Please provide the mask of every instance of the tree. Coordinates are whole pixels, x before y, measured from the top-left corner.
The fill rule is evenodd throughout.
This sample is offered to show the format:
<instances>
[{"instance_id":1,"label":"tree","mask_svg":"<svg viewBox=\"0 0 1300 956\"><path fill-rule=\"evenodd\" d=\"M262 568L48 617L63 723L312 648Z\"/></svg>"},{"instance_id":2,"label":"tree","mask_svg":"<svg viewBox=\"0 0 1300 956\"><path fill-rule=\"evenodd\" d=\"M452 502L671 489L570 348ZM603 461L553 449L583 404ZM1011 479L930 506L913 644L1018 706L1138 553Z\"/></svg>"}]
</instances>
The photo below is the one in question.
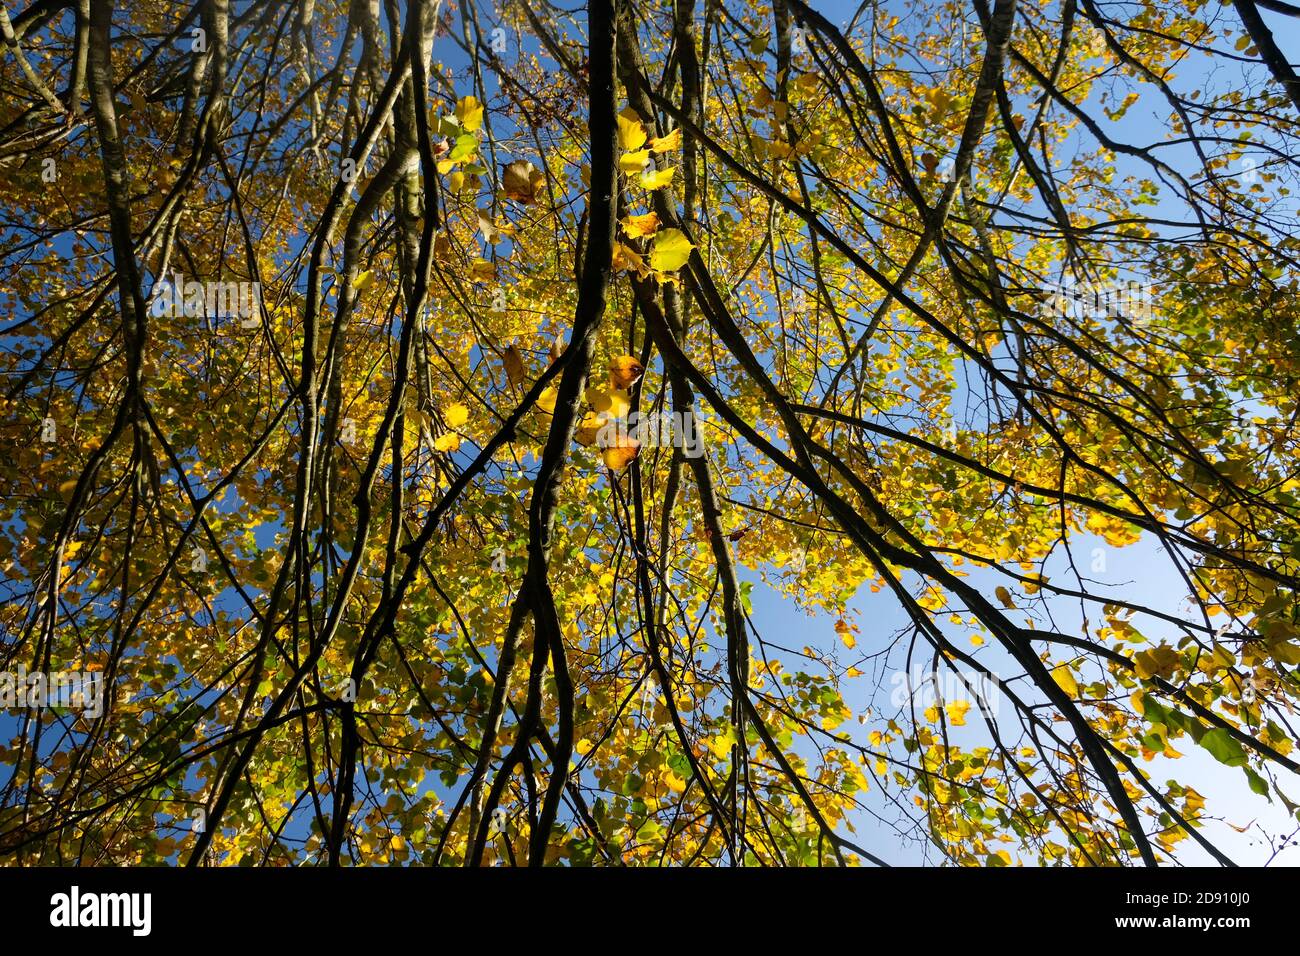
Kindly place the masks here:
<instances>
[{"instance_id":1,"label":"tree","mask_svg":"<svg viewBox=\"0 0 1300 956\"><path fill-rule=\"evenodd\" d=\"M4 664L8 674L81 673L78 697L10 702L0 760L0 854L11 863L855 865L896 862L900 845L957 865L1161 863L1191 851L1227 864L1218 792L1186 768L1217 761L1212 787L1247 786L1293 818L1300 629L1295 207L1300 93L1275 33L1300 15L1290 3L903 2L837 10L803 3L591 2L575 15L542 3L133 3L37 1L4 22L3 439ZM1142 576L1120 580L1107 566L1135 554Z\"/></svg>"}]
</instances>

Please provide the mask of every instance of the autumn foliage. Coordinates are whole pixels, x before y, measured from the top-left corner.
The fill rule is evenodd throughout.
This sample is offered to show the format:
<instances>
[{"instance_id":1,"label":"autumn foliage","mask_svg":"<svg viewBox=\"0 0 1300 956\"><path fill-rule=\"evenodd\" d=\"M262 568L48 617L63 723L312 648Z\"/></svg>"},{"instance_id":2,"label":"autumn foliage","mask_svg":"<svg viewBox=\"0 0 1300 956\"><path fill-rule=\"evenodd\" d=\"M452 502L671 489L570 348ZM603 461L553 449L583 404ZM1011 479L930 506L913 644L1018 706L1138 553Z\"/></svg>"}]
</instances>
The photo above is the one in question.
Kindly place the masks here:
<instances>
[{"instance_id":1,"label":"autumn foliage","mask_svg":"<svg viewBox=\"0 0 1300 956\"><path fill-rule=\"evenodd\" d=\"M5 14L0 106L0 443L0 670L102 674L100 713L73 702L0 710L0 862L225 865L859 865L900 862L1107 865L1234 858L1233 830L1264 810L1295 824L1300 645L1300 410L1295 179L1300 168L1300 87L1277 40L1300 13L1261 3L927 0L851 5L684 0L567 5L410 0L406 3L38 0Z\"/></svg>"}]
</instances>

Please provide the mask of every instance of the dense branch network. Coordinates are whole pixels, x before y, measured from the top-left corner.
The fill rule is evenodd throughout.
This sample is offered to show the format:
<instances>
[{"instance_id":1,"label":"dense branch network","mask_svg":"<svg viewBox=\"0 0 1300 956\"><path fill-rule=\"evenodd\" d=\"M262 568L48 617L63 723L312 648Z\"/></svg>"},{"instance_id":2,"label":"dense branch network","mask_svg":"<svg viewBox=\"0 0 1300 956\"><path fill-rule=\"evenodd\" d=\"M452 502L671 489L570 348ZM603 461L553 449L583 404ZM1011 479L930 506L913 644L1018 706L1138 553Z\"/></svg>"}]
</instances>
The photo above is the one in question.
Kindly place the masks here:
<instances>
[{"instance_id":1,"label":"dense branch network","mask_svg":"<svg viewBox=\"0 0 1300 956\"><path fill-rule=\"evenodd\" d=\"M0 650L6 674L78 671L100 701L13 702L0 718L0 859L16 863L785 865L1234 862L1214 787L1245 786L1292 826L1300 648L1295 199L1300 87L1280 39L1300 11L1283 3L889 2L832 15L823 4L594 0L574 13L540 0L162 4L43 0L1 15L0 162L7 173L0 251L4 444ZM1260 829L1278 854L1293 834Z\"/></svg>"}]
</instances>

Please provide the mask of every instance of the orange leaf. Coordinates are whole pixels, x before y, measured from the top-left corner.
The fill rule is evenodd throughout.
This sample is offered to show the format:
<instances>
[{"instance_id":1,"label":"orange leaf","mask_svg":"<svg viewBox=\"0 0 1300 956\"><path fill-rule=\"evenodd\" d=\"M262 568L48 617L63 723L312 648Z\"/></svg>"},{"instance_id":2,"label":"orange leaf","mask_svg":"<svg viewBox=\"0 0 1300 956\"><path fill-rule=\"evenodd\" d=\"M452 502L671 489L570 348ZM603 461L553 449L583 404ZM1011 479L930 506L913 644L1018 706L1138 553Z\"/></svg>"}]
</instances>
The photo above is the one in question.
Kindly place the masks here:
<instances>
[{"instance_id":1,"label":"orange leaf","mask_svg":"<svg viewBox=\"0 0 1300 956\"><path fill-rule=\"evenodd\" d=\"M622 355L612 360L610 364L609 375L611 387L615 389L629 389L639 380L644 372L644 368L634 356Z\"/></svg>"}]
</instances>

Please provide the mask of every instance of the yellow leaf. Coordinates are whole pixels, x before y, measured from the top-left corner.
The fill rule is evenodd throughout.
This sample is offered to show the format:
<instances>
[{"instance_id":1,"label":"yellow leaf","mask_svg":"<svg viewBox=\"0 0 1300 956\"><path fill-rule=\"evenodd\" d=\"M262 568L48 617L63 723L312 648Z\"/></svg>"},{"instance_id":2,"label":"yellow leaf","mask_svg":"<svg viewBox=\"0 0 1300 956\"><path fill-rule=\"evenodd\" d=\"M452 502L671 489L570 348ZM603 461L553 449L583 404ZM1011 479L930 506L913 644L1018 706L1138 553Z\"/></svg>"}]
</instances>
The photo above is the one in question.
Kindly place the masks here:
<instances>
[{"instance_id":1,"label":"yellow leaf","mask_svg":"<svg viewBox=\"0 0 1300 956\"><path fill-rule=\"evenodd\" d=\"M604 413L607 418L624 418L630 410L630 396L626 390L614 388L598 388L594 387L588 389L585 397L596 413Z\"/></svg>"},{"instance_id":2,"label":"yellow leaf","mask_svg":"<svg viewBox=\"0 0 1300 956\"><path fill-rule=\"evenodd\" d=\"M630 464L638 455L640 447L640 442L632 438L622 438L619 444L604 448L602 452L602 460L611 470L618 471Z\"/></svg>"},{"instance_id":3,"label":"yellow leaf","mask_svg":"<svg viewBox=\"0 0 1300 956\"><path fill-rule=\"evenodd\" d=\"M971 706L970 701L962 701L961 700L951 702L946 705L946 711L949 723L954 726L965 726L965 716Z\"/></svg>"},{"instance_id":4,"label":"yellow leaf","mask_svg":"<svg viewBox=\"0 0 1300 956\"><path fill-rule=\"evenodd\" d=\"M1062 664L1054 668L1052 672L1053 678L1056 682L1070 697L1075 698L1079 697L1079 689L1076 681L1070 669L1066 665Z\"/></svg>"},{"instance_id":5,"label":"yellow leaf","mask_svg":"<svg viewBox=\"0 0 1300 956\"><path fill-rule=\"evenodd\" d=\"M640 177L641 186L648 190L656 190L666 187L672 182L676 167L666 167L666 168L643 172Z\"/></svg>"},{"instance_id":6,"label":"yellow leaf","mask_svg":"<svg viewBox=\"0 0 1300 956\"><path fill-rule=\"evenodd\" d=\"M661 230L656 234L650 256L650 267L658 272L670 272L681 268L688 261L690 253L695 247L680 230L673 228Z\"/></svg>"},{"instance_id":7,"label":"yellow leaf","mask_svg":"<svg viewBox=\"0 0 1300 956\"><path fill-rule=\"evenodd\" d=\"M358 274L353 283L354 290L358 292L362 291L370 285L373 281L373 274L369 269Z\"/></svg>"},{"instance_id":8,"label":"yellow leaf","mask_svg":"<svg viewBox=\"0 0 1300 956\"><path fill-rule=\"evenodd\" d=\"M788 157L792 151L791 145L781 140L774 139L765 143L769 154L774 157L779 159L783 159Z\"/></svg>"},{"instance_id":9,"label":"yellow leaf","mask_svg":"<svg viewBox=\"0 0 1300 956\"><path fill-rule=\"evenodd\" d=\"M995 588L995 593L999 601L1007 608L1014 609L1016 606L1007 588L1003 586L999 586Z\"/></svg>"},{"instance_id":10,"label":"yellow leaf","mask_svg":"<svg viewBox=\"0 0 1300 956\"><path fill-rule=\"evenodd\" d=\"M622 221L624 232L630 238L639 238L653 234L659 226L659 220L657 214L653 212L643 214L626 216Z\"/></svg>"},{"instance_id":11,"label":"yellow leaf","mask_svg":"<svg viewBox=\"0 0 1300 956\"><path fill-rule=\"evenodd\" d=\"M484 108L474 96L470 95L460 99L455 109L455 114L462 128L469 132L473 132L479 129L482 124Z\"/></svg>"},{"instance_id":12,"label":"yellow leaf","mask_svg":"<svg viewBox=\"0 0 1300 956\"><path fill-rule=\"evenodd\" d=\"M1154 648L1137 653L1134 658L1138 677L1145 680L1157 675L1166 679L1171 677L1179 661L1178 652L1172 647L1166 644L1162 644Z\"/></svg>"},{"instance_id":13,"label":"yellow leaf","mask_svg":"<svg viewBox=\"0 0 1300 956\"><path fill-rule=\"evenodd\" d=\"M611 264L611 268L616 272L631 269L643 277L648 274L643 257L624 244L615 242Z\"/></svg>"},{"instance_id":14,"label":"yellow leaf","mask_svg":"<svg viewBox=\"0 0 1300 956\"><path fill-rule=\"evenodd\" d=\"M536 402L538 408L546 414L553 415L558 392L554 386L548 386L539 395Z\"/></svg>"},{"instance_id":15,"label":"yellow leaf","mask_svg":"<svg viewBox=\"0 0 1300 956\"><path fill-rule=\"evenodd\" d=\"M650 148L657 154L680 148L681 144L682 136L680 129L672 131L664 136L653 139L650 144Z\"/></svg>"},{"instance_id":16,"label":"yellow leaf","mask_svg":"<svg viewBox=\"0 0 1300 956\"><path fill-rule=\"evenodd\" d=\"M636 112L629 107L621 112L617 118L617 131L619 144L622 150L627 151L639 150L646 141L647 135L644 126Z\"/></svg>"},{"instance_id":17,"label":"yellow leaf","mask_svg":"<svg viewBox=\"0 0 1300 956\"><path fill-rule=\"evenodd\" d=\"M469 415L469 411L468 407L460 403L455 403L447 408L444 417L446 422L449 427L455 429L461 427L467 422Z\"/></svg>"},{"instance_id":18,"label":"yellow leaf","mask_svg":"<svg viewBox=\"0 0 1300 956\"><path fill-rule=\"evenodd\" d=\"M575 439L580 444L588 447L595 443L599 432L607 424L602 418L594 414L587 414L579 423L575 430Z\"/></svg>"},{"instance_id":19,"label":"yellow leaf","mask_svg":"<svg viewBox=\"0 0 1300 956\"><path fill-rule=\"evenodd\" d=\"M640 172L647 166L651 152L647 149L636 151L625 152L619 160L619 166L622 171L629 176Z\"/></svg>"},{"instance_id":20,"label":"yellow leaf","mask_svg":"<svg viewBox=\"0 0 1300 956\"><path fill-rule=\"evenodd\" d=\"M580 756L584 756L590 752L594 746L593 742L587 738L582 738L574 744L574 749Z\"/></svg>"},{"instance_id":21,"label":"yellow leaf","mask_svg":"<svg viewBox=\"0 0 1300 956\"><path fill-rule=\"evenodd\" d=\"M731 746L737 741L733 730L729 727L726 732L712 738L707 742L707 746L717 758L721 759L727 756L730 752Z\"/></svg>"},{"instance_id":22,"label":"yellow leaf","mask_svg":"<svg viewBox=\"0 0 1300 956\"><path fill-rule=\"evenodd\" d=\"M459 448L462 440L460 436L453 432L447 432L434 440L434 448L439 451L444 452L449 452L454 451Z\"/></svg>"},{"instance_id":23,"label":"yellow leaf","mask_svg":"<svg viewBox=\"0 0 1300 956\"><path fill-rule=\"evenodd\" d=\"M845 646L851 649L856 646L856 640L851 627L845 620L840 619L836 621L834 626L837 633Z\"/></svg>"},{"instance_id":24,"label":"yellow leaf","mask_svg":"<svg viewBox=\"0 0 1300 956\"><path fill-rule=\"evenodd\" d=\"M482 258L475 258L471 264L470 272L473 279L481 281L488 281L495 277L496 269L495 265L491 262Z\"/></svg>"}]
</instances>

